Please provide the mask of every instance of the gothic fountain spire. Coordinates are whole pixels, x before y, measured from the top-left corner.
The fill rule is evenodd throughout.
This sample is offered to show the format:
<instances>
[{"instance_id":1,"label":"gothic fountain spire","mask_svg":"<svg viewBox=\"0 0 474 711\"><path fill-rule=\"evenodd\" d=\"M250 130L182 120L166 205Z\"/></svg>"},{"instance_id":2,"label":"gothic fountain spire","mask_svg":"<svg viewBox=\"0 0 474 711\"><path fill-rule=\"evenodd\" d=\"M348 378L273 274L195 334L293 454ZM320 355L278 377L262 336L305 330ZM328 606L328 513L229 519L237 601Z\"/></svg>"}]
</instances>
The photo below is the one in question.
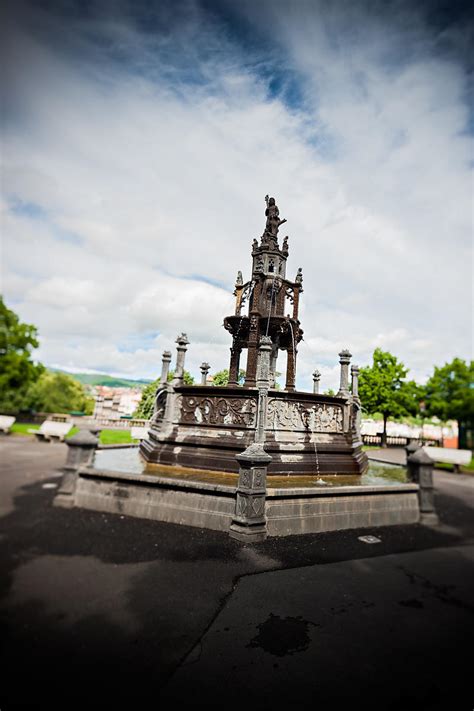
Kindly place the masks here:
<instances>
[{"instance_id":1,"label":"gothic fountain spire","mask_svg":"<svg viewBox=\"0 0 474 711\"><path fill-rule=\"evenodd\" d=\"M235 315L227 317L224 321L224 326L233 336L229 374L229 386L237 385L241 350L246 348L248 353L245 381L246 387L255 387L260 337L264 335L271 338L272 343L271 364L271 382L274 383L278 353L282 350L287 352L286 390L295 390L295 379L297 346L303 335L298 316L299 294L303 291L301 269L294 282L286 279L286 264L289 252L288 247L288 236L284 237L281 248L278 242L279 227L288 220L280 219L279 210L274 197L266 195L265 228L260 240L254 239L252 246L252 272L251 279L244 283L241 272L238 272L234 294L236 298ZM287 300L292 304L292 315L284 313L288 307ZM248 302L247 316L242 314L243 305Z\"/></svg>"}]
</instances>

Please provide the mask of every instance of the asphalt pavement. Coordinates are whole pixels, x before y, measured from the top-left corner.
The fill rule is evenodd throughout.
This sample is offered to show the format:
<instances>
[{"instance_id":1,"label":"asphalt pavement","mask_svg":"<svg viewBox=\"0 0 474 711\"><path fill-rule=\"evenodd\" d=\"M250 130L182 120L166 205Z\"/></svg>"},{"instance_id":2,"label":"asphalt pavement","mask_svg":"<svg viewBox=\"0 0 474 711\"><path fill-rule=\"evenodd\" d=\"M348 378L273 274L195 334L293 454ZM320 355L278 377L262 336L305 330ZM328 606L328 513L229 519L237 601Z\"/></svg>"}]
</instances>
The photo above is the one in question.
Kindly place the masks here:
<instances>
[{"instance_id":1,"label":"asphalt pavement","mask_svg":"<svg viewBox=\"0 0 474 711\"><path fill-rule=\"evenodd\" d=\"M473 709L474 699L469 645L474 634L474 476L435 472L436 502L440 526L399 526L270 539L254 546L241 544L222 533L77 509L65 510L51 506L66 454L66 445L39 443L26 438L11 436L0 438L0 563L1 672L0 710L27 705L38 708L56 708L79 704L145 706L194 705L199 703L218 708L273 708L279 702L298 708L324 707L338 703L385 709ZM369 544L359 538L369 534L378 540Z\"/></svg>"}]
</instances>

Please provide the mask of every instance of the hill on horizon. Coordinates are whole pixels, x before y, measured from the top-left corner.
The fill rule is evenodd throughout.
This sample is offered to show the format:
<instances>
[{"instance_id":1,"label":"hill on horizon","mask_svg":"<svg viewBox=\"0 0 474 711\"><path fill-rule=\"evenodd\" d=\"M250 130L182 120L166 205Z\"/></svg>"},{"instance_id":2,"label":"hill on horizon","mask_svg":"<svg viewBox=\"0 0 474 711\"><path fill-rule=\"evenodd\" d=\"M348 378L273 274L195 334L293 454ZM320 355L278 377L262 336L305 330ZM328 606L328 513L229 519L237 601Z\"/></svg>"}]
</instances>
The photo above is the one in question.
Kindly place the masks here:
<instances>
[{"instance_id":1,"label":"hill on horizon","mask_svg":"<svg viewBox=\"0 0 474 711\"><path fill-rule=\"evenodd\" d=\"M74 373L63 369L55 368L48 368L49 371L64 373L72 377L80 382L84 385L102 385L112 387L142 388L154 381L145 379L130 379L99 373Z\"/></svg>"}]
</instances>

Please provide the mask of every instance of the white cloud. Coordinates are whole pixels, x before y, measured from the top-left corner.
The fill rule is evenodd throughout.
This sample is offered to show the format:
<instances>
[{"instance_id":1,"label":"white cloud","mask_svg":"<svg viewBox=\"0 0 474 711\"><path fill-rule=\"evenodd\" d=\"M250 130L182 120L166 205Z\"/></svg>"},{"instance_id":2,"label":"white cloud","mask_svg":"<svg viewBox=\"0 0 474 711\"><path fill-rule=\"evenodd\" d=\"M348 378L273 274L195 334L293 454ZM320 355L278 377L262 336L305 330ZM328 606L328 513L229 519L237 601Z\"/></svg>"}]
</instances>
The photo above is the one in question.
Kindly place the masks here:
<instances>
[{"instance_id":1,"label":"white cloud","mask_svg":"<svg viewBox=\"0 0 474 711\"><path fill-rule=\"evenodd\" d=\"M162 349L172 347L176 334L186 330L192 342L187 361L197 377L199 362L208 359L216 370L227 366L230 342L221 324L224 316L232 312L232 289L237 268L249 277L251 240L264 230L264 194L275 194L290 237L289 277L304 266L304 288L301 315L306 340L299 346L299 386L310 387L313 368L327 369L328 387L337 387L339 348L349 346L360 365L369 361L374 346L390 349L411 368L411 375L423 379L435 363L470 355L470 242L472 226L468 157L473 145L467 132L466 79L461 63L433 52L420 12L406 12L400 23L389 24L354 7L302 1L298 3L261 3L244 8L253 21L272 28L272 39L303 91L304 102L291 104L271 94L256 57L240 51L238 43L193 2L169 34L139 32L126 17L97 17L96 30L116 52L123 51L130 61L117 62L90 39L89 27L77 19L68 26L74 51L70 52L43 30L58 21L36 9L9 31L11 117L5 128L4 188L12 208L4 217L3 290L22 318L38 324L42 346L39 354L46 362L150 377L159 373ZM280 71L272 55L264 56L269 74ZM42 214L28 214L28 204L40 206Z\"/></svg>"}]
</instances>

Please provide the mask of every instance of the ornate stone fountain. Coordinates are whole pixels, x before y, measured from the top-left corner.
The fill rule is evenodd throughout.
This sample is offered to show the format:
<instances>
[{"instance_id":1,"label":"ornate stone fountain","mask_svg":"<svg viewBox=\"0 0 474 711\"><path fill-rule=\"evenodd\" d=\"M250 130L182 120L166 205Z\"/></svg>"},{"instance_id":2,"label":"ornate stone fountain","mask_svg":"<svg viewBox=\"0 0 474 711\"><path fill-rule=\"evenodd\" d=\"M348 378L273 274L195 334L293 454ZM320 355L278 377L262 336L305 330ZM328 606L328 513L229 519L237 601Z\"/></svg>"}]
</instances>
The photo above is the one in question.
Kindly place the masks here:
<instances>
[{"instance_id":1,"label":"ornate stone fountain","mask_svg":"<svg viewBox=\"0 0 474 711\"><path fill-rule=\"evenodd\" d=\"M312 393L295 391L296 362L299 344L303 336L298 315L303 279L301 267L293 280L287 279L288 237L284 237L281 248L278 241L279 227L287 220L281 220L274 198L266 196L266 226L260 240L253 239L251 277L245 283L239 270L235 286L235 313L224 318L224 326L232 336L228 387L215 387L206 385L186 386L183 381L185 352L188 344L186 333L178 337L175 376L171 383L167 383L170 352L164 352L161 381L164 385L157 390L155 410L148 438L140 446L141 453L147 462L224 472L236 472L240 468L236 456L255 441L258 420L262 423L264 448L272 458L267 472L271 475L302 475L306 474L359 475L367 469L367 457L362 451L358 422L360 405L357 393L357 368L352 368L352 394L349 388L349 366L351 355L346 349L340 353L341 375L339 392L334 396L320 394L316 382ZM265 412L260 411L257 379L265 380L258 371L263 346L269 358ZM280 352L286 353L286 381L284 392L275 388L275 375ZM238 385L240 355L247 348L246 376L243 386ZM286 313L289 304L292 313Z\"/></svg>"},{"instance_id":2,"label":"ornate stone fountain","mask_svg":"<svg viewBox=\"0 0 474 711\"><path fill-rule=\"evenodd\" d=\"M266 226L260 241L253 241L251 278L245 283L239 271L235 288L236 304L234 315L224 318L224 326L232 335L229 386L223 387L207 386L208 363L201 364L202 385L184 385L184 364L188 340L186 334L178 336L175 375L171 383L167 382L172 353L165 351L149 437L140 444L141 459L134 447L109 451L105 446L92 455L89 439L75 443L87 448L82 458L71 453L55 504L66 508L73 506L228 532L232 537L245 542L257 542L269 537L353 528L415 523L421 519L418 502L419 484L363 477L368 461L361 448L357 366L351 369L353 387L349 387L350 352L340 351L340 387L336 396L319 394L320 372L313 372L313 392L295 391L297 349L303 335L298 317L299 298L302 291L302 269L292 281L287 279L288 236L279 247L278 232L281 223L275 200L267 197ZM284 392L274 386L279 353L286 352L286 384ZM239 361L242 350L247 348L247 365L244 385L238 386ZM285 313L288 301L292 307L292 315ZM241 313L247 303L247 313Z\"/></svg>"}]
</instances>

